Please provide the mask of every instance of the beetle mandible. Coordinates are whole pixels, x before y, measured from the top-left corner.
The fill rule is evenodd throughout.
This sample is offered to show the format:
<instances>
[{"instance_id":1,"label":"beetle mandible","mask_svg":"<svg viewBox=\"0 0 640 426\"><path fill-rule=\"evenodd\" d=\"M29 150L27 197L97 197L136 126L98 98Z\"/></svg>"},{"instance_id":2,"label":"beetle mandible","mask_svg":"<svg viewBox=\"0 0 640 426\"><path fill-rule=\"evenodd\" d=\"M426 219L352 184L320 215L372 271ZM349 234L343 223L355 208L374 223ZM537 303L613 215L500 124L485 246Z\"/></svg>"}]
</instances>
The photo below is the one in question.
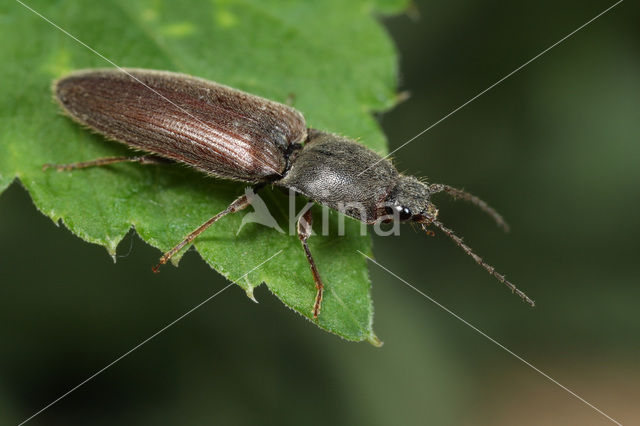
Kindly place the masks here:
<instances>
[{"instance_id":1,"label":"beetle mandible","mask_svg":"<svg viewBox=\"0 0 640 426\"><path fill-rule=\"evenodd\" d=\"M67 170L125 162L152 164L170 161L183 163L211 176L262 185L270 184L289 189L367 224L392 220L417 223L429 234L428 226L433 225L449 237L481 266L533 307L534 302L476 254L457 235L438 220L438 210L430 200L432 195L441 192L471 202L490 215L500 227L507 229L507 225L499 214L482 200L464 191L442 184L427 184L413 177L400 174L390 162L364 146L347 138L307 127L303 115L294 108L209 81L182 74L140 69L100 69L75 72L53 83L54 98L72 119L112 139L150 154L127 157L112 157L77 163L43 166ZM298 218L297 232L310 267L317 291L311 314L316 320L320 312L324 285L307 242L311 234L312 220L311 209ZM162 255L155 271L216 221L228 214L244 209L250 204L244 194L188 235L173 248Z\"/></svg>"}]
</instances>

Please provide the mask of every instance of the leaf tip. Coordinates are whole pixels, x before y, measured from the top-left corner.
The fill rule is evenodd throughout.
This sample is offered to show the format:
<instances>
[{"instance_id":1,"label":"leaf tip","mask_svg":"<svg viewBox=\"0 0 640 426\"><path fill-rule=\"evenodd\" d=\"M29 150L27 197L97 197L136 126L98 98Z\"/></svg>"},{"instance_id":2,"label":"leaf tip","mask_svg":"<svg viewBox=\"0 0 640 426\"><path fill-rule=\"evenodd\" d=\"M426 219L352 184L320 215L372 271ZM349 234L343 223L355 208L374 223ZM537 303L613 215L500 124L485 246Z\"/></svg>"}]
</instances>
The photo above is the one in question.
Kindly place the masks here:
<instances>
[{"instance_id":1,"label":"leaf tip","mask_svg":"<svg viewBox=\"0 0 640 426\"><path fill-rule=\"evenodd\" d=\"M384 342L382 341L372 332L367 339L370 344L377 348L379 348L383 346Z\"/></svg>"},{"instance_id":2,"label":"leaf tip","mask_svg":"<svg viewBox=\"0 0 640 426\"><path fill-rule=\"evenodd\" d=\"M114 263L116 263L117 257L117 246L119 242L114 240L109 239L106 243L105 247L109 255L113 260Z\"/></svg>"},{"instance_id":3,"label":"leaf tip","mask_svg":"<svg viewBox=\"0 0 640 426\"><path fill-rule=\"evenodd\" d=\"M250 286L245 289L245 290L247 297L253 301L255 303L259 303L255 297L253 291L255 287Z\"/></svg>"}]
</instances>

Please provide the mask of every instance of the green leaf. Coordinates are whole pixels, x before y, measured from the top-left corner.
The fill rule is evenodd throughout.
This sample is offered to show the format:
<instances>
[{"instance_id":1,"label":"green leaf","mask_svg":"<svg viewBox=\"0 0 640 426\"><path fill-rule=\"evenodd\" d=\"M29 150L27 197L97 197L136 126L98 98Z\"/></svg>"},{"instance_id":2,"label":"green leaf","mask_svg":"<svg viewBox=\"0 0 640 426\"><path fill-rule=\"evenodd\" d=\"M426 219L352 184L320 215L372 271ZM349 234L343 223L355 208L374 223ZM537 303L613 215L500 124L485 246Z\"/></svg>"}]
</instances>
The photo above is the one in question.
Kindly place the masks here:
<instances>
[{"instance_id":1,"label":"green leaf","mask_svg":"<svg viewBox=\"0 0 640 426\"><path fill-rule=\"evenodd\" d=\"M31 0L26 4L119 66L179 71L212 80L281 102L291 98L310 126L351 136L381 153L385 152L385 139L371 113L392 107L396 98L396 58L392 44L375 15L400 11L406 1L375 0L313 2L248 0L224 1L113 0L98 2ZM66 163L131 153L125 147L90 133L60 114L50 94L51 81L73 70L111 66L108 62L17 2L3 2L0 6L0 38L3 42L0 73L0 190L4 190L17 176L29 192L37 208L54 221L60 221L83 240L105 246L111 255L132 225L143 239L164 252L242 193L245 185L209 178L179 165L147 166L128 164L59 173L40 169L43 163ZM309 319L316 291L298 238L252 223L236 235L244 213L225 217L194 242L202 258L216 270L249 292L263 282L288 306ZM327 287L317 326L348 339L376 341L372 329L372 307L366 261L356 250L370 254L370 238L360 235L360 223L347 219L347 236L337 237L338 214L330 215L331 236L312 236L309 243ZM288 229L286 197L267 187L262 194L284 229ZM244 274L281 250L279 255L240 280Z\"/></svg>"}]
</instances>

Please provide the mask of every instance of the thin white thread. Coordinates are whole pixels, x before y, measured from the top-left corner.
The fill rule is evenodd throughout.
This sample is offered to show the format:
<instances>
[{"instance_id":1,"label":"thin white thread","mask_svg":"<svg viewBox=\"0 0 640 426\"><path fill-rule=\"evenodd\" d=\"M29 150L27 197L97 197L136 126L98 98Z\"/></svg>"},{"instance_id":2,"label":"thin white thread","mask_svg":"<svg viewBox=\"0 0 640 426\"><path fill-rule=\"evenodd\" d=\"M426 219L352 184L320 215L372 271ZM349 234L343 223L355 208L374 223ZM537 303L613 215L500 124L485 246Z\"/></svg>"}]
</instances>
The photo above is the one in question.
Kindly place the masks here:
<instances>
[{"instance_id":1,"label":"thin white thread","mask_svg":"<svg viewBox=\"0 0 640 426\"><path fill-rule=\"evenodd\" d=\"M503 77L443 117L401 145L379 160L369 166L364 171L360 172L358 176L365 172L380 162L388 158L393 154L445 120L501 83L531 63L585 27L624 1L625 0L620 0L612 5L573 31L556 42Z\"/></svg>"},{"instance_id":2,"label":"thin white thread","mask_svg":"<svg viewBox=\"0 0 640 426\"><path fill-rule=\"evenodd\" d=\"M611 421L616 424L622 426L622 424L611 417L559 382L521 357L467 321L411 284L388 269L375 260L359 250L356 250L362 255L390 274L427 299L435 304L446 312L453 316L498 346L543 376L569 393Z\"/></svg>"}]
</instances>

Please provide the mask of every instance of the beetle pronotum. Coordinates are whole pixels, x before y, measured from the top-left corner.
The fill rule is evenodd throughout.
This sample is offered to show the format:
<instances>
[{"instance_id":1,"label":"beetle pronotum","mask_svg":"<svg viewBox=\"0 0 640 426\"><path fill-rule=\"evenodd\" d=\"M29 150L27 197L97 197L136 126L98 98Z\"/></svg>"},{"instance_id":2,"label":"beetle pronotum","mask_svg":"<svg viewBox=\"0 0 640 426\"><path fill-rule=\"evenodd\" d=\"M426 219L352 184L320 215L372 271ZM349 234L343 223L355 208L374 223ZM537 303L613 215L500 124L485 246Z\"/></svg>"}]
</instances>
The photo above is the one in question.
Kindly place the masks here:
<instances>
[{"instance_id":1,"label":"beetle pronotum","mask_svg":"<svg viewBox=\"0 0 640 426\"><path fill-rule=\"evenodd\" d=\"M490 215L504 229L508 226L497 212L477 197L447 185L424 183L413 177L400 174L390 162L359 143L340 136L307 127L303 115L291 107L212 82L181 74L140 69L116 70L105 69L75 72L55 82L53 89L56 100L70 117L107 137L150 154L127 157L114 157L76 163L44 166L67 170L125 162L149 164L170 160L180 162L213 176L261 185L270 184L290 189L315 201L368 224L384 220L410 221L418 224L429 234L428 226L433 225L447 235L482 267L533 307L534 302L476 254L456 235L438 220L438 209L430 201L431 195L441 192L469 201ZM310 267L317 291L312 310L313 317L317 318L320 311L324 285L307 243L312 227L312 212L308 210L298 218L297 232ZM192 232L162 256L154 271L219 219L249 206L247 196L243 195Z\"/></svg>"}]
</instances>

